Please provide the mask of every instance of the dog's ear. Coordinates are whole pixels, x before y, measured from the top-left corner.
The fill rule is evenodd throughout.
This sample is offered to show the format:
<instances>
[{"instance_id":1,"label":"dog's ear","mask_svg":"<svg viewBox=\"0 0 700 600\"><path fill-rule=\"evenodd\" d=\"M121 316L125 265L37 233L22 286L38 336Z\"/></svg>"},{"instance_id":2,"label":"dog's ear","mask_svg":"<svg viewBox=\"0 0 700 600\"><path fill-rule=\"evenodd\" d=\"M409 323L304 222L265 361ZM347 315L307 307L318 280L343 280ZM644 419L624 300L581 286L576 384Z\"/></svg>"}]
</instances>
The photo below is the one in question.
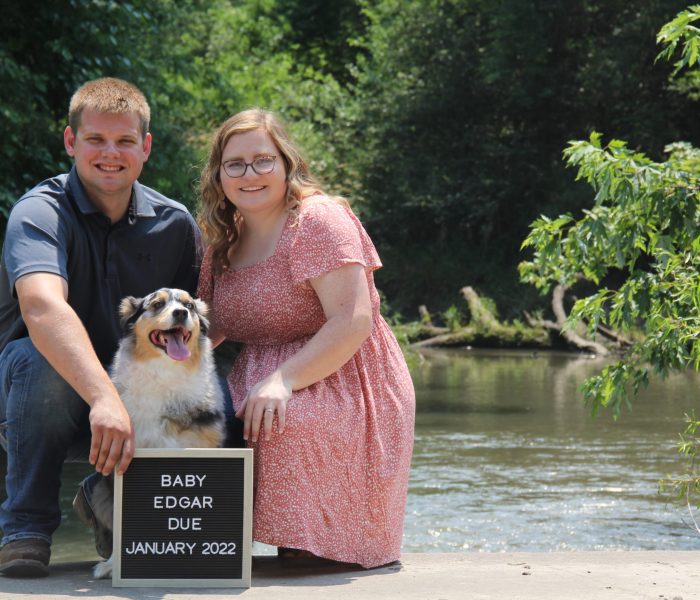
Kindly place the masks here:
<instances>
[{"instance_id":1,"label":"dog's ear","mask_svg":"<svg viewBox=\"0 0 700 600\"><path fill-rule=\"evenodd\" d=\"M209 309L207 304L203 300L199 299L194 300L195 309L199 317L200 323L200 329L203 335L207 335L209 328L210 324L208 318Z\"/></svg>"},{"instance_id":2,"label":"dog's ear","mask_svg":"<svg viewBox=\"0 0 700 600\"><path fill-rule=\"evenodd\" d=\"M135 322L144 311L143 306L143 299L130 296L123 298L119 307L120 321L122 328L125 332L131 331Z\"/></svg>"}]
</instances>

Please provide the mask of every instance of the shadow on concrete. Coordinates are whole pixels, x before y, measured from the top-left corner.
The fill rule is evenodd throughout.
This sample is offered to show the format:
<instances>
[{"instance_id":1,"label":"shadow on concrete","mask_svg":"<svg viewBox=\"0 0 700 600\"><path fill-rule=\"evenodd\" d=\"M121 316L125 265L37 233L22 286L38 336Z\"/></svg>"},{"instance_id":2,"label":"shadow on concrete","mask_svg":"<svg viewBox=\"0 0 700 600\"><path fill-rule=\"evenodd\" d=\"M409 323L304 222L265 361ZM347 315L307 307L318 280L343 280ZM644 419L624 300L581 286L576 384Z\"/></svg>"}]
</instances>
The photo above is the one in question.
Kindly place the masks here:
<instances>
[{"instance_id":1,"label":"shadow on concrete","mask_svg":"<svg viewBox=\"0 0 700 600\"><path fill-rule=\"evenodd\" d=\"M345 585L355 580L368 576L395 573L403 568L400 561L372 569L365 569L357 565L352 565L312 558L281 559L275 556L258 556L253 558L252 575L253 587L280 586L306 586L313 585L324 586Z\"/></svg>"},{"instance_id":2,"label":"shadow on concrete","mask_svg":"<svg viewBox=\"0 0 700 600\"><path fill-rule=\"evenodd\" d=\"M123 588L112 587L111 580L95 580L92 575L93 561L83 561L51 564L49 577L39 579L25 579L0 577L0 588L4 593L25 595L37 598L84 598L103 597L130 600L162 600L167 596L186 593L193 596L220 597L238 596L246 592L247 588L230 588L133 587ZM255 556L252 565L252 588L283 587L320 587L327 588L346 585L368 576L397 573L403 568L400 562L373 569L364 569L356 565L350 565L310 558L281 559L275 556Z\"/></svg>"}]
</instances>

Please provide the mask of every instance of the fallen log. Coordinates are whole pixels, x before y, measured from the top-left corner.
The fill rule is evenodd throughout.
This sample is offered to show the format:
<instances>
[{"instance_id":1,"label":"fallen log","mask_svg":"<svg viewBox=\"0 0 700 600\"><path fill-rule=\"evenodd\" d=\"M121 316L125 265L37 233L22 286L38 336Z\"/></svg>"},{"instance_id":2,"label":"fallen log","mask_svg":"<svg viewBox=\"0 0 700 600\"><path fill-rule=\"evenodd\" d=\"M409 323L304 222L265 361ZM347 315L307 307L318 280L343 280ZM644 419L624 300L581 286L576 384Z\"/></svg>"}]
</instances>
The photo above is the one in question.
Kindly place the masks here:
<instances>
[{"instance_id":1,"label":"fallen log","mask_svg":"<svg viewBox=\"0 0 700 600\"><path fill-rule=\"evenodd\" d=\"M452 332L439 335L411 343L410 347L414 348L437 347L465 347L469 346L487 348L532 348L543 349L551 347L551 340L547 332L541 328L520 328L512 326L505 326L501 329L487 332L480 328L466 326Z\"/></svg>"},{"instance_id":2,"label":"fallen log","mask_svg":"<svg viewBox=\"0 0 700 600\"><path fill-rule=\"evenodd\" d=\"M412 340L411 347L417 348L426 347L452 347L463 346L545 348L551 347L551 340L546 330L541 327L526 327L521 323L501 323L487 307L472 287L467 286L460 290L469 307L471 317L469 325L458 328L453 331L447 330L426 338L408 334L409 339ZM427 328L423 326L415 330L427 334Z\"/></svg>"},{"instance_id":3,"label":"fallen log","mask_svg":"<svg viewBox=\"0 0 700 600\"><path fill-rule=\"evenodd\" d=\"M429 347L455 347L462 346L551 348L553 343L549 332L555 332L570 346L601 356L608 356L611 350L603 344L585 337L583 333L564 327L568 316L564 304L564 299L568 288L558 284L553 290L552 299L552 310L556 320L537 319L525 311L526 325L518 322L506 323L500 322L471 286L465 286L460 291L469 308L470 322L466 326L451 330L445 327L437 327L433 325L430 314L425 306L420 307L421 322L398 326L414 348ZM606 328L599 328L602 336L614 341L621 347L631 346L631 341Z\"/></svg>"},{"instance_id":4,"label":"fallen log","mask_svg":"<svg viewBox=\"0 0 700 600\"><path fill-rule=\"evenodd\" d=\"M502 326L489 309L485 306L476 292L471 286L466 286L461 289L461 293L468 305L471 316L471 321L475 326L487 329L494 329Z\"/></svg>"},{"instance_id":5,"label":"fallen log","mask_svg":"<svg viewBox=\"0 0 700 600\"><path fill-rule=\"evenodd\" d=\"M531 316L526 313L526 318L530 325L540 325L548 329L557 331L567 342L577 348L591 352L599 356L608 356L610 352L607 347L593 340L589 340L571 329L566 329L565 324L567 319L567 315L564 305L564 299L567 288L561 284L557 284L553 289L552 298L552 310L556 318L555 322L544 320L534 320Z\"/></svg>"}]
</instances>

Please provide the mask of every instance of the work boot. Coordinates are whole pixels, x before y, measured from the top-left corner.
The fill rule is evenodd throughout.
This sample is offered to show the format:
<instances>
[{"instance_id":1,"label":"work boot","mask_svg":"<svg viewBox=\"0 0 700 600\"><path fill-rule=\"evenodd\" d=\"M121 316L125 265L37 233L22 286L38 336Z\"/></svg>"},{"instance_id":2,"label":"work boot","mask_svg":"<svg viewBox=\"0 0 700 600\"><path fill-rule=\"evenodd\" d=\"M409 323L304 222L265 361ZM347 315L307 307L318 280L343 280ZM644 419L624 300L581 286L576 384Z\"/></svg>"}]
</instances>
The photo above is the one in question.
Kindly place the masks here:
<instances>
[{"instance_id":1,"label":"work boot","mask_svg":"<svg viewBox=\"0 0 700 600\"><path fill-rule=\"evenodd\" d=\"M49 573L50 545L46 540L35 538L28 538L11 541L0 549L0 573L12 577L46 577Z\"/></svg>"}]
</instances>

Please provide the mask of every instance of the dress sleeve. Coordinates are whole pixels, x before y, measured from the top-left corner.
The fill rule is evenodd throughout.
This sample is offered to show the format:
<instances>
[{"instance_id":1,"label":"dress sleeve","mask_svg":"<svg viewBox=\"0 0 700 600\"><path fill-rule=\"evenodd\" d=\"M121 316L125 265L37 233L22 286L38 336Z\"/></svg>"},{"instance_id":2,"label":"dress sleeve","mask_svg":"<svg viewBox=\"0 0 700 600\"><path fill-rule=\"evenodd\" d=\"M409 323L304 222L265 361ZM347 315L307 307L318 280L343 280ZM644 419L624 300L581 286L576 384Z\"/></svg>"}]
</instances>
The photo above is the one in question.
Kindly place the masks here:
<instances>
[{"instance_id":1,"label":"dress sleeve","mask_svg":"<svg viewBox=\"0 0 700 600\"><path fill-rule=\"evenodd\" d=\"M211 247L208 247L205 252L203 257L199 274L199 278L197 290L197 297L203 300L210 306L213 298L214 285L213 281L212 260L212 256L213 252Z\"/></svg>"},{"instance_id":2,"label":"dress sleeve","mask_svg":"<svg viewBox=\"0 0 700 600\"><path fill-rule=\"evenodd\" d=\"M290 268L293 282L298 284L329 272L349 263L359 263L370 271L382 266L374 245L360 222L348 207L329 200L311 201L308 206L302 207L297 226L298 230L290 250Z\"/></svg>"}]
</instances>

